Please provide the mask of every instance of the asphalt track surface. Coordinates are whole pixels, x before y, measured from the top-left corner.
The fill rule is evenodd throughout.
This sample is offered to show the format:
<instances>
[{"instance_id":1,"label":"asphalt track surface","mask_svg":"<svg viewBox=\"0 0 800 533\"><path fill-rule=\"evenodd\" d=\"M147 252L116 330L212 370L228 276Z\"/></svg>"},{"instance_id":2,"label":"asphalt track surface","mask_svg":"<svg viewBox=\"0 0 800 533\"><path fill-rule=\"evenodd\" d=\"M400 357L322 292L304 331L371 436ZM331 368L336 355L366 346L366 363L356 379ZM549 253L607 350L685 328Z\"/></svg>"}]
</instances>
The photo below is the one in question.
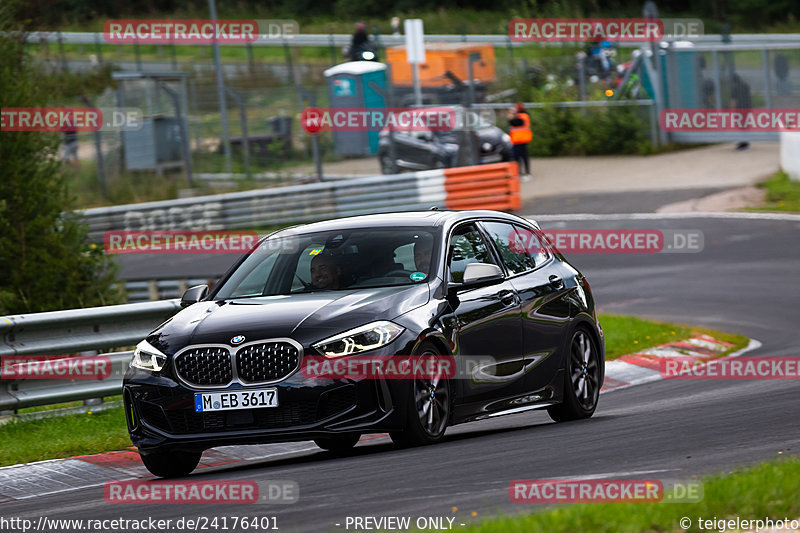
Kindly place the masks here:
<instances>
[{"instance_id":1,"label":"asphalt track surface","mask_svg":"<svg viewBox=\"0 0 800 533\"><path fill-rule=\"evenodd\" d=\"M593 419L556 425L542 412L521 414L449 428L446 441L435 446L397 451L383 439L361 443L352 457L335 458L322 451L310 451L231 468L212 469L189 476L198 480L293 480L300 484L300 498L296 504L280 506L180 505L111 505L103 501L102 486L0 504L0 516L31 518L118 518L274 515L281 531L344 531L347 516L455 516L455 526L497 513L522 513L532 507L509 501L508 484L514 479L594 476L671 479L720 472L774 457L780 452L797 455L800 450L800 384L796 381L661 381L603 394ZM800 356L798 338L800 282L800 219L719 218L651 215L642 219L596 217L561 222L552 217L541 217L543 228L597 228L698 229L704 231L704 251L690 254L569 254L569 259L588 276L601 310L694 324L740 333L763 342L761 348L746 355ZM177 256L160 256L160 265L175 274L178 265L167 266Z\"/></svg>"}]
</instances>

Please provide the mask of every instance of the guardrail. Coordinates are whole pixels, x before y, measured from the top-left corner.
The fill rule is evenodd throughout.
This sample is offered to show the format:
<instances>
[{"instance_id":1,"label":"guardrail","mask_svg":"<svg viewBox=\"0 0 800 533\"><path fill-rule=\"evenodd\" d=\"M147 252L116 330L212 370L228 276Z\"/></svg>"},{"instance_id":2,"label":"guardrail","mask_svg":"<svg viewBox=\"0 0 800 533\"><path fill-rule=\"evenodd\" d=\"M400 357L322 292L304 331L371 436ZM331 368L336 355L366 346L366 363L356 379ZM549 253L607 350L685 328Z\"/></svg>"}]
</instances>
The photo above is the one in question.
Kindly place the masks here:
<instances>
[{"instance_id":1,"label":"guardrail","mask_svg":"<svg viewBox=\"0 0 800 533\"><path fill-rule=\"evenodd\" d=\"M141 340L153 329L180 309L179 300L161 301L0 317L0 357L27 355L60 355L133 346ZM0 414L9 414L21 408L65 402L96 399L121 393L122 378L132 355L131 351L103 354L109 357L112 367L110 376L105 379L44 380L34 379L0 379Z\"/></svg>"},{"instance_id":2,"label":"guardrail","mask_svg":"<svg viewBox=\"0 0 800 533\"><path fill-rule=\"evenodd\" d=\"M426 210L434 206L450 209L517 209L521 207L517 163L495 163L490 164L316 183L172 200L87 209L81 212L89 227L89 238L96 242L102 241L105 232L113 230L218 230L268 227L362 214L417 210Z\"/></svg>"},{"instance_id":3,"label":"guardrail","mask_svg":"<svg viewBox=\"0 0 800 533\"><path fill-rule=\"evenodd\" d=\"M213 279L189 278L183 277L182 278L166 279L147 279L143 280L129 279L125 281L125 291L127 294L127 302L133 303L164 300L180 298L185 291L190 287L203 284L211 285L217 280Z\"/></svg>"}]
</instances>

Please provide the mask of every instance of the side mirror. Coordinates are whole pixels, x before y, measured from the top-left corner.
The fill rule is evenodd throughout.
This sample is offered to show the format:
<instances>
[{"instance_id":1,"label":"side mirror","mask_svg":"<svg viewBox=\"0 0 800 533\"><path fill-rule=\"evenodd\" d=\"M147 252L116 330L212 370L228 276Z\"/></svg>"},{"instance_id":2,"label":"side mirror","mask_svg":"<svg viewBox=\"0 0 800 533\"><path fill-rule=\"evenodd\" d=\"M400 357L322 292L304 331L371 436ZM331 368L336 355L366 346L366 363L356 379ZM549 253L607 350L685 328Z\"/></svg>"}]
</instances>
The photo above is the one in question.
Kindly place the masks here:
<instances>
[{"instance_id":1,"label":"side mirror","mask_svg":"<svg viewBox=\"0 0 800 533\"><path fill-rule=\"evenodd\" d=\"M469 263L465 270L462 285L473 285L485 282L489 282L503 279L503 272L497 265L482 263Z\"/></svg>"},{"instance_id":2,"label":"side mirror","mask_svg":"<svg viewBox=\"0 0 800 533\"><path fill-rule=\"evenodd\" d=\"M448 297L454 297L458 291L492 284L503 279L503 271L497 266L492 264L478 263L469 263L465 270L462 283L449 283L448 288Z\"/></svg>"},{"instance_id":3,"label":"side mirror","mask_svg":"<svg viewBox=\"0 0 800 533\"><path fill-rule=\"evenodd\" d=\"M208 285L199 285L190 288L186 290L181 299L180 303L181 307L187 307L202 300L202 299L206 297L209 291Z\"/></svg>"}]
</instances>

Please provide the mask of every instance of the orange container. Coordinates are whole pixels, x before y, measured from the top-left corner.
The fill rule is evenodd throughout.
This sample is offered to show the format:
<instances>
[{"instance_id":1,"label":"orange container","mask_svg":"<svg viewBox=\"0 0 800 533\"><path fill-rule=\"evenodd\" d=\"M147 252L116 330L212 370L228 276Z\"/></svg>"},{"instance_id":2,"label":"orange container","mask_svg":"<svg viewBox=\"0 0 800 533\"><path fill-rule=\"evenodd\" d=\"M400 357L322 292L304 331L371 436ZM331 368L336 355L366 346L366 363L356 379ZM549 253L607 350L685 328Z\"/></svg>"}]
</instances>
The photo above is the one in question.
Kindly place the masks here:
<instances>
[{"instance_id":1,"label":"orange container","mask_svg":"<svg viewBox=\"0 0 800 533\"><path fill-rule=\"evenodd\" d=\"M473 74L476 81L485 83L495 81L495 61L494 48L491 44L479 43L426 43L426 62L419 65L421 85L427 87L438 87L452 84L451 80L444 75L448 70L463 81L468 81L468 59L470 54L477 52L481 54L481 60L473 62ZM395 85L404 86L411 86L413 82L412 66L407 61L406 49L404 45L386 48L387 63L391 66L392 81Z\"/></svg>"}]
</instances>

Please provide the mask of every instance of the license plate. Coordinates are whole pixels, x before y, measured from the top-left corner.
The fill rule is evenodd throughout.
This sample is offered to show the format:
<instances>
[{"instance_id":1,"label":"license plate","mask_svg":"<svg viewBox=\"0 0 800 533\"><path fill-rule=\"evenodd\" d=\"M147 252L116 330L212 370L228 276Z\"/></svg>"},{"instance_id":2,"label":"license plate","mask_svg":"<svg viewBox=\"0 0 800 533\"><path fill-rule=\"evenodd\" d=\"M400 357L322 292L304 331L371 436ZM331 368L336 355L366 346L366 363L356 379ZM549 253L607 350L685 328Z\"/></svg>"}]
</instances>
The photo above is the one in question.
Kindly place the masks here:
<instances>
[{"instance_id":1,"label":"license plate","mask_svg":"<svg viewBox=\"0 0 800 533\"><path fill-rule=\"evenodd\" d=\"M481 162L484 163L501 161L503 157L499 154L494 154L487 156L481 157Z\"/></svg>"},{"instance_id":2,"label":"license plate","mask_svg":"<svg viewBox=\"0 0 800 533\"><path fill-rule=\"evenodd\" d=\"M257 408L278 406L277 388L266 389L239 391L218 392L212 393L195 393L195 412L203 412Z\"/></svg>"}]
</instances>

